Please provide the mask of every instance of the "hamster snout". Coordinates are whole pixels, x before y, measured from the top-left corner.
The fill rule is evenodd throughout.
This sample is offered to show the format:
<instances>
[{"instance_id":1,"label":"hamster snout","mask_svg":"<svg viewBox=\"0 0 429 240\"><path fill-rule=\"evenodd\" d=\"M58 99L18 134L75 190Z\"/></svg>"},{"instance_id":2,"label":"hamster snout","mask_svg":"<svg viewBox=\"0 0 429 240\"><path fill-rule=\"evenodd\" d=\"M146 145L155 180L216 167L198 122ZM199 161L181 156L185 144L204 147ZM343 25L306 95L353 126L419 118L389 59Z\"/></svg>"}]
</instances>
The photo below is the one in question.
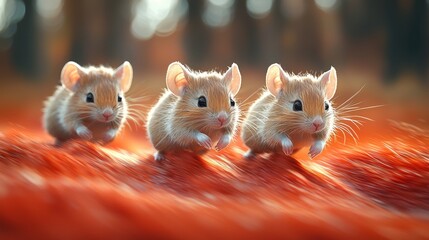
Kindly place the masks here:
<instances>
[{"instance_id":1,"label":"hamster snout","mask_svg":"<svg viewBox=\"0 0 429 240\"><path fill-rule=\"evenodd\" d=\"M227 127L231 122L231 116L224 111L220 111L222 112L212 114L211 118L210 119L210 125L214 127L215 128L222 128Z\"/></svg>"},{"instance_id":2,"label":"hamster snout","mask_svg":"<svg viewBox=\"0 0 429 240\"><path fill-rule=\"evenodd\" d=\"M220 124L220 127L224 126L227 120L229 119L227 114L225 114L227 113L223 111L221 112L217 115L217 119Z\"/></svg>"},{"instance_id":3,"label":"hamster snout","mask_svg":"<svg viewBox=\"0 0 429 240\"><path fill-rule=\"evenodd\" d=\"M315 117L312 121L312 127L314 130L314 132L317 132L323 130L324 126L324 122L321 116L319 116Z\"/></svg>"},{"instance_id":4,"label":"hamster snout","mask_svg":"<svg viewBox=\"0 0 429 240\"><path fill-rule=\"evenodd\" d=\"M322 117L323 116L314 116L316 117L311 117L307 119L304 123L301 128L302 131L311 134L323 131L325 127L325 122Z\"/></svg>"},{"instance_id":5,"label":"hamster snout","mask_svg":"<svg viewBox=\"0 0 429 240\"><path fill-rule=\"evenodd\" d=\"M116 119L117 113L110 107L108 107L103 109L98 109L97 114L98 118L95 118L101 122L110 122Z\"/></svg>"}]
</instances>

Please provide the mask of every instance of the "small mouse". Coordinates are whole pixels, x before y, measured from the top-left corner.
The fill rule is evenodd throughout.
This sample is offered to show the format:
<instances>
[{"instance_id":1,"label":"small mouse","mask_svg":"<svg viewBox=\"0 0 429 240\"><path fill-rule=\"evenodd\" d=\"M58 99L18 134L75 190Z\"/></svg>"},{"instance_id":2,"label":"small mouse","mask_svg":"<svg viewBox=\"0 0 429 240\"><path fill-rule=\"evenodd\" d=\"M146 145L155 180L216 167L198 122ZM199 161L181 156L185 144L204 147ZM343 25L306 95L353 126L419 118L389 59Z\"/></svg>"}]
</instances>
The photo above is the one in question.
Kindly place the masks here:
<instances>
[{"instance_id":1,"label":"small mouse","mask_svg":"<svg viewBox=\"0 0 429 240\"><path fill-rule=\"evenodd\" d=\"M310 146L309 155L312 158L316 157L324 148L333 130L335 122L335 110L330 101L336 92L337 84L337 77L335 68L333 67L318 77L308 74L305 76L299 76L286 73L279 64L273 64L267 69L266 80L266 89L258 99L251 106L243 123L241 131L241 137L244 142L250 149L245 155L246 159L252 157L259 153L282 152L287 155L290 155L303 147Z\"/></svg>"},{"instance_id":2,"label":"small mouse","mask_svg":"<svg viewBox=\"0 0 429 240\"><path fill-rule=\"evenodd\" d=\"M124 95L130 88L133 76L133 70L131 64L127 61L115 70L108 67L82 67L77 63L70 61L63 68L61 74L61 81L62 85L57 88L53 96L49 97L45 104L43 120L44 126L48 133L56 138L56 144L58 145L72 138L77 138L105 144L111 142L122 128L127 118L128 108L125 96Z\"/></svg>"},{"instance_id":3,"label":"small mouse","mask_svg":"<svg viewBox=\"0 0 429 240\"><path fill-rule=\"evenodd\" d=\"M215 149L219 151L227 146L233 138L235 133L239 116L239 108L234 98L241 86L241 75L238 66L234 63L225 74L221 74L215 71L205 72L199 72L193 71L179 62L174 62L169 65L166 76L166 83L167 89L153 108L149 111L147 119L147 131L149 139L157 151L154 155L155 160L161 160L165 158L165 152L174 151L188 150L201 155L210 149L215 142Z\"/></svg>"}]
</instances>

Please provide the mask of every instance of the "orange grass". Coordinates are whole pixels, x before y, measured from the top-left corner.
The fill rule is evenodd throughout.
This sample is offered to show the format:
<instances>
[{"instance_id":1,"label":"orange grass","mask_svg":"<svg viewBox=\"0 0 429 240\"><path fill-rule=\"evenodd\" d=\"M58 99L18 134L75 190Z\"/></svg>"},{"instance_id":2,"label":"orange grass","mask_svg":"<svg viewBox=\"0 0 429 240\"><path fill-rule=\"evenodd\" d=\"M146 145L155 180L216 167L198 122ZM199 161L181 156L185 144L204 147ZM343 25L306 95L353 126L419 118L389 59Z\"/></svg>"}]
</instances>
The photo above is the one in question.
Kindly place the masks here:
<instances>
[{"instance_id":1,"label":"orange grass","mask_svg":"<svg viewBox=\"0 0 429 240\"><path fill-rule=\"evenodd\" d=\"M33 134L26 133L24 129L6 132L0 136L0 238L61 238L117 238L121 237L198 238L240 237L245 238L299 237L308 238L375 238L420 239L429 238L429 152L428 148L429 134L423 130L395 122L388 130L395 132L396 138L385 141L371 141L354 146L333 143L321 156L311 161L304 157L297 159L282 156L264 155L250 161L241 158L246 148L238 140L221 153L211 152L201 157L189 153L167 155L168 159L162 162L154 162L148 143L142 137L139 144L129 140L130 146L142 146L142 150L135 153L117 149L121 146L104 147L81 141L70 142L60 149ZM127 145L122 138L120 145Z\"/></svg>"},{"instance_id":2,"label":"orange grass","mask_svg":"<svg viewBox=\"0 0 429 240\"><path fill-rule=\"evenodd\" d=\"M375 122L366 122L357 133L359 137L356 145L351 138L343 145L342 133L338 133L336 141L331 142L320 156L309 161L305 148L292 158L276 155L264 155L248 162L240 156L247 150L238 138L222 152L211 151L201 157L187 153L167 155L167 161L155 162L151 155L154 151L147 140L144 127L132 125L111 144L104 147L81 141L70 142L59 148L52 146L53 139L41 130L40 118L42 102L53 88L40 88L36 91L26 85L12 90L10 85L0 96L3 103L0 120L0 239L114 239L152 237L157 238L206 239L230 238L263 239L279 238L334 239L429 239L429 133L427 129L400 122L389 122L386 118L427 125L427 98L417 94L410 95L401 87L396 91L367 87L364 99L371 103L388 104L381 109L370 109L361 114L373 118ZM163 82L147 91L153 95L144 103L147 108L154 103ZM249 96L260 86L256 83L243 89L242 96ZM353 90L339 89L340 96L353 96ZM254 100L250 99L242 103L244 110ZM29 99L21 97L35 93L39 94ZM386 91L390 91L389 95L379 95Z\"/></svg>"}]
</instances>

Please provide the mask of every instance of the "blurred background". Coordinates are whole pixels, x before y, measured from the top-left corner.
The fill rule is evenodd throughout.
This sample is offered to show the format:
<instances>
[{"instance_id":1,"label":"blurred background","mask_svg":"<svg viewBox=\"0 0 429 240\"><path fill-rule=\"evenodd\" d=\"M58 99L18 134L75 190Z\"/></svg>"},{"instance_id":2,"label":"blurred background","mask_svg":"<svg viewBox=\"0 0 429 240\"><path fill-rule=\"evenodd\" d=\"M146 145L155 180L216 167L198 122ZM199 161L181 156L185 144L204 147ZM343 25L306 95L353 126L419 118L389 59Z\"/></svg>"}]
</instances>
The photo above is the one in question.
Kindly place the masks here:
<instances>
[{"instance_id":1,"label":"blurred background","mask_svg":"<svg viewBox=\"0 0 429 240\"><path fill-rule=\"evenodd\" d=\"M264 85L266 68L273 63L280 63L286 71L297 73L304 72L319 74L329 69L331 65L336 67L339 79L339 88L336 101L342 103L364 86L362 92L354 99L363 106L384 104L384 107L359 113L375 119L377 124L367 125L376 128L383 120L406 121L414 124L427 126L429 96L428 59L428 18L429 0L306 0L162 0L90 0L0 0L0 130L18 126L42 132L41 119L43 102L54 90L58 84L61 69L67 61L72 60L82 65L108 65L116 67L126 60L132 63L135 73L132 94L149 96L144 104L151 106L165 85L164 78L168 64L178 60L194 69L204 70L215 69L224 72L234 61L239 65L243 78L243 85L239 95L245 109Z\"/></svg>"}]
</instances>

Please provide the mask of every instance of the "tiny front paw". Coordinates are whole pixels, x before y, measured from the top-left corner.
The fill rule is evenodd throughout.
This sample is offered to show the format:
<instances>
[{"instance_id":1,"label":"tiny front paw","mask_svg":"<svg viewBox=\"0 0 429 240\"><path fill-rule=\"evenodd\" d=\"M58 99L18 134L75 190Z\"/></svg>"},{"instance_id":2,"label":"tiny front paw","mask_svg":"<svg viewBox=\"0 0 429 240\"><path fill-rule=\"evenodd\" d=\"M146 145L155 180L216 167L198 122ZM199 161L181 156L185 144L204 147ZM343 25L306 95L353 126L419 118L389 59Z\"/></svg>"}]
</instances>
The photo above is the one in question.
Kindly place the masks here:
<instances>
[{"instance_id":1,"label":"tiny front paw","mask_svg":"<svg viewBox=\"0 0 429 240\"><path fill-rule=\"evenodd\" d=\"M309 156L312 158L316 157L317 155L321 153L324 148L324 144L325 145L323 141L316 141L310 148L309 152Z\"/></svg>"},{"instance_id":2,"label":"tiny front paw","mask_svg":"<svg viewBox=\"0 0 429 240\"><path fill-rule=\"evenodd\" d=\"M282 147L282 151L287 155L291 155L293 152L293 144L289 138L288 137L284 137L286 138L283 138L281 143Z\"/></svg>"},{"instance_id":3,"label":"tiny front paw","mask_svg":"<svg viewBox=\"0 0 429 240\"><path fill-rule=\"evenodd\" d=\"M253 150L249 150L242 156L247 159L251 159L255 157L256 156L255 152L251 151Z\"/></svg>"},{"instance_id":4,"label":"tiny front paw","mask_svg":"<svg viewBox=\"0 0 429 240\"><path fill-rule=\"evenodd\" d=\"M219 151L226 147L227 146L228 146L231 141L231 136L229 135L226 135L222 136L218 142L215 147L216 150Z\"/></svg>"},{"instance_id":5,"label":"tiny front paw","mask_svg":"<svg viewBox=\"0 0 429 240\"><path fill-rule=\"evenodd\" d=\"M211 140L206 134L200 133L196 136L197 143L201 146L207 149L210 149L211 147Z\"/></svg>"},{"instance_id":6,"label":"tiny front paw","mask_svg":"<svg viewBox=\"0 0 429 240\"><path fill-rule=\"evenodd\" d=\"M85 140L88 140L92 139L92 134L90 130L86 127L82 125L76 128L76 134L81 138Z\"/></svg>"},{"instance_id":7,"label":"tiny front paw","mask_svg":"<svg viewBox=\"0 0 429 240\"><path fill-rule=\"evenodd\" d=\"M154 157L155 161L161 161L165 159L165 155L162 153L158 151L154 154Z\"/></svg>"},{"instance_id":8,"label":"tiny front paw","mask_svg":"<svg viewBox=\"0 0 429 240\"><path fill-rule=\"evenodd\" d=\"M117 131L113 129L109 130L108 130L104 136L103 141L106 143L110 142L115 138Z\"/></svg>"}]
</instances>

